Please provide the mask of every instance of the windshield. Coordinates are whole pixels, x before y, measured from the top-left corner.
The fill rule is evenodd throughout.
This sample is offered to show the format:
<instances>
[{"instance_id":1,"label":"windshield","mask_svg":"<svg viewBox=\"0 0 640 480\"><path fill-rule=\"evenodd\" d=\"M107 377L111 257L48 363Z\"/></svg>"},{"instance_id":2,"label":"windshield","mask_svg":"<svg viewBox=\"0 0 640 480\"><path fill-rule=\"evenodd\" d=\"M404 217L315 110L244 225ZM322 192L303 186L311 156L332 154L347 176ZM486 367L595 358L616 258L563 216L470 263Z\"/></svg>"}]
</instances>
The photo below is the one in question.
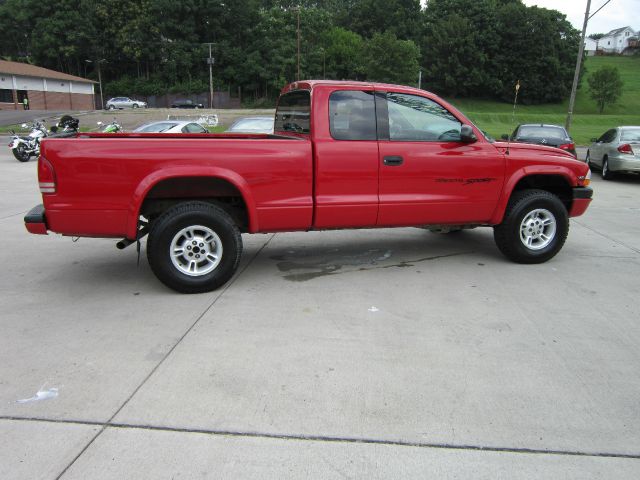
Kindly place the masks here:
<instances>
[{"instance_id":1,"label":"windshield","mask_svg":"<svg viewBox=\"0 0 640 480\"><path fill-rule=\"evenodd\" d=\"M167 122L163 122L159 123L152 124L140 127L134 131L138 132L157 133L164 132L178 125L177 123Z\"/></svg>"},{"instance_id":2,"label":"windshield","mask_svg":"<svg viewBox=\"0 0 640 480\"><path fill-rule=\"evenodd\" d=\"M258 131L271 131L273 127L273 119L269 117L264 119L243 119L239 120L230 127L229 131L239 131L243 130Z\"/></svg>"},{"instance_id":3,"label":"windshield","mask_svg":"<svg viewBox=\"0 0 640 480\"><path fill-rule=\"evenodd\" d=\"M521 126L517 134L517 138L553 138L564 139L568 137L564 129L560 127L548 126L528 126L524 125L526 126Z\"/></svg>"},{"instance_id":4,"label":"windshield","mask_svg":"<svg viewBox=\"0 0 640 480\"><path fill-rule=\"evenodd\" d=\"M640 142L640 126L639 128L627 129L623 129L621 135L621 141L634 142Z\"/></svg>"}]
</instances>

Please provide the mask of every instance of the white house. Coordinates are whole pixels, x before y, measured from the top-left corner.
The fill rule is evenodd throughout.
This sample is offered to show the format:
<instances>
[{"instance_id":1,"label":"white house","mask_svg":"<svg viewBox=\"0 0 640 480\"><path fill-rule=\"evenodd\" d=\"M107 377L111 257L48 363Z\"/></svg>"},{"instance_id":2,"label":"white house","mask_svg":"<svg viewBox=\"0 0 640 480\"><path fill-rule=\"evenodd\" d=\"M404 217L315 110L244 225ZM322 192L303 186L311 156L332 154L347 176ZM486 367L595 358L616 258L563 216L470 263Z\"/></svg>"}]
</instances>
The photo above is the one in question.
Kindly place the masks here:
<instances>
[{"instance_id":1,"label":"white house","mask_svg":"<svg viewBox=\"0 0 640 480\"><path fill-rule=\"evenodd\" d=\"M594 56L596 53L598 46L598 41L594 40L590 38L585 38L584 51L587 56Z\"/></svg>"},{"instance_id":2,"label":"white house","mask_svg":"<svg viewBox=\"0 0 640 480\"><path fill-rule=\"evenodd\" d=\"M597 41L597 49L607 53L623 53L624 50L630 47L629 39L638 41L638 35L631 27L627 26L613 30Z\"/></svg>"}]
</instances>

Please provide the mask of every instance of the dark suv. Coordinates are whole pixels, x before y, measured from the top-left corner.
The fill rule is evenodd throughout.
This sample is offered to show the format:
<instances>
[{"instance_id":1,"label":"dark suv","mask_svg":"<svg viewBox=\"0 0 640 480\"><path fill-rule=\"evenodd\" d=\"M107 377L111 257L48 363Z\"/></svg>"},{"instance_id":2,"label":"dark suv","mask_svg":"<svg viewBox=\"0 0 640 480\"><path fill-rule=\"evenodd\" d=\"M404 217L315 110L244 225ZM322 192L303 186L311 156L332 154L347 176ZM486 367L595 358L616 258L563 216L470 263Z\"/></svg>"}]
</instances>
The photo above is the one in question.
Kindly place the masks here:
<instances>
[{"instance_id":1,"label":"dark suv","mask_svg":"<svg viewBox=\"0 0 640 480\"><path fill-rule=\"evenodd\" d=\"M543 124L522 124L517 126L510 138L507 134L502 135L503 140L523 143L527 143L543 145L559 148L568 152L577 158L574 142L563 126Z\"/></svg>"}]
</instances>

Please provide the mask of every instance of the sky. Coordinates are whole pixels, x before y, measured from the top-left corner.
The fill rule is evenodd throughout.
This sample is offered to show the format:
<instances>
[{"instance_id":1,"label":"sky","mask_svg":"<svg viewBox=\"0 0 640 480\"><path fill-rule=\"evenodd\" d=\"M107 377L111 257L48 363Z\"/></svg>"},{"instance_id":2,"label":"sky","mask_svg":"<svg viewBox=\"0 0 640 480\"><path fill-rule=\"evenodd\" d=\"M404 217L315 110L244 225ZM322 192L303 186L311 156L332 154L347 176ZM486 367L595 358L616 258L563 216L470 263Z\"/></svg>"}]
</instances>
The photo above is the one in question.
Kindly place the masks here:
<instances>
[{"instance_id":1,"label":"sky","mask_svg":"<svg viewBox=\"0 0 640 480\"><path fill-rule=\"evenodd\" d=\"M612 0L588 22L587 35L597 33L606 33L614 29L622 27L629 26L636 31L640 30L640 0ZM574 27L581 31L582 29L587 2L587 0L522 0L525 4L531 6L535 5L540 7L557 10L565 14ZM591 0L590 14L594 12L604 4L607 0Z\"/></svg>"}]
</instances>

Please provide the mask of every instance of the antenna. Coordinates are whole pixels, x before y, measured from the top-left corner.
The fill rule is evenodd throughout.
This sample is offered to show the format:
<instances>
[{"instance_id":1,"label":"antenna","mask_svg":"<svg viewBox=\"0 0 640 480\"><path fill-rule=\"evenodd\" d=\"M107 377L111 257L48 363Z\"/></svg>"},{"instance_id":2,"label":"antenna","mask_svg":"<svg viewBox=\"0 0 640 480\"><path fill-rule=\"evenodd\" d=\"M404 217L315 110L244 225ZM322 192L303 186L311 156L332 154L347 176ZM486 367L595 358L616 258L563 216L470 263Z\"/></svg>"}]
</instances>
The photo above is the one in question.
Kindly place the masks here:
<instances>
[{"instance_id":1,"label":"antenna","mask_svg":"<svg viewBox=\"0 0 640 480\"><path fill-rule=\"evenodd\" d=\"M515 114L517 102L518 95L520 87L520 82L518 79L517 82L515 86L515 94L513 107L511 131L513 131L513 127L515 123ZM506 155L510 155L510 144L511 134L509 134L507 141L507 146Z\"/></svg>"}]
</instances>

